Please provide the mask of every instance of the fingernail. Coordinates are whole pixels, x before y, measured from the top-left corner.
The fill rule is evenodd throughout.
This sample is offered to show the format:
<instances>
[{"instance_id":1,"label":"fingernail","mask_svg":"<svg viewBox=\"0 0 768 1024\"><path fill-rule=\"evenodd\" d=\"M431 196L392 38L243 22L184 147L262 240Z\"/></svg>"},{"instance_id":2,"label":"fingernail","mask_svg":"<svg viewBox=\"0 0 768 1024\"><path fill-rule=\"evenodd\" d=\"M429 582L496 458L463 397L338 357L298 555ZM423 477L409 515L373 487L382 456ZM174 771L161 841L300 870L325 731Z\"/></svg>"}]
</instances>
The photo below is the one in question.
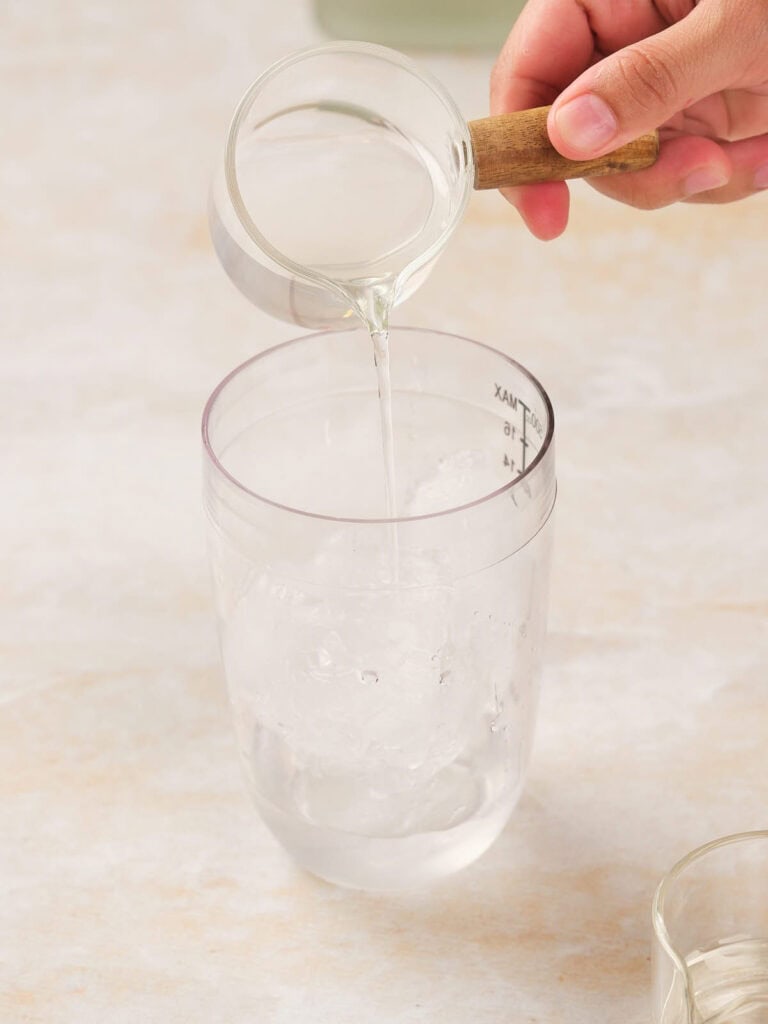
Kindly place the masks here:
<instances>
[{"instance_id":1,"label":"fingernail","mask_svg":"<svg viewBox=\"0 0 768 1024\"><path fill-rule=\"evenodd\" d=\"M618 130L618 124L614 113L603 100L592 94L584 94L557 107L554 115L555 123L563 141L581 157L588 158L601 149L614 138Z\"/></svg>"},{"instance_id":2,"label":"fingernail","mask_svg":"<svg viewBox=\"0 0 768 1024\"><path fill-rule=\"evenodd\" d=\"M768 163L759 166L755 174L753 185L755 189L764 189L768 188Z\"/></svg>"},{"instance_id":3,"label":"fingernail","mask_svg":"<svg viewBox=\"0 0 768 1024\"><path fill-rule=\"evenodd\" d=\"M683 185L684 195L689 196L721 187L727 183L729 179L727 175L721 170L716 168L704 167L692 172L684 181Z\"/></svg>"}]
</instances>

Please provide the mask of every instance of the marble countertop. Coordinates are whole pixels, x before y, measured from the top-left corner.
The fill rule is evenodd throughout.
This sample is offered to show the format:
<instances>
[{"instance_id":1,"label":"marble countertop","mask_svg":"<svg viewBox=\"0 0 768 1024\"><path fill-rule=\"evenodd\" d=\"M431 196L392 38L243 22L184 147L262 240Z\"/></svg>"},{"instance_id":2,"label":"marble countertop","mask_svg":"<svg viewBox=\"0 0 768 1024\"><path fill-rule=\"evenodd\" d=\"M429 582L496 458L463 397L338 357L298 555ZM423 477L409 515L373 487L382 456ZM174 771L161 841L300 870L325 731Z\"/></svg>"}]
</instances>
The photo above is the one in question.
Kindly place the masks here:
<instances>
[{"instance_id":1,"label":"marble countertop","mask_svg":"<svg viewBox=\"0 0 768 1024\"><path fill-rule=\"evenodd\" d=\"M374 1024L544 1022L639 1024L648 1018L651 895L660 876L684 851L719 834L765 826L768 803L768 465L768 301L765 282L768 195L723 209L682 206L649 215L613 205L581 184L574 189L573 226L561 241L534 242L498 195L479 196L430 280L397 318L478 337L515 355L545 382L557 410L559 501L550 634L539 729L526 793L504 836L476 866L422 894L376 896L337 890L295 870L259 821L241 783L219 664L204 553L198 426L202 405L213 385L241 359L296 332L248 307L227 281L210 250L205 220L208 180L233 105L256 71L320 34L301 5L192 0L44 3L8 2L0 15L4 153L0 159L2 472L0 594L0 1020L7 1022ZM426 57L469 115L483 114L490 58Z\"/></svg>"}]
</instances>

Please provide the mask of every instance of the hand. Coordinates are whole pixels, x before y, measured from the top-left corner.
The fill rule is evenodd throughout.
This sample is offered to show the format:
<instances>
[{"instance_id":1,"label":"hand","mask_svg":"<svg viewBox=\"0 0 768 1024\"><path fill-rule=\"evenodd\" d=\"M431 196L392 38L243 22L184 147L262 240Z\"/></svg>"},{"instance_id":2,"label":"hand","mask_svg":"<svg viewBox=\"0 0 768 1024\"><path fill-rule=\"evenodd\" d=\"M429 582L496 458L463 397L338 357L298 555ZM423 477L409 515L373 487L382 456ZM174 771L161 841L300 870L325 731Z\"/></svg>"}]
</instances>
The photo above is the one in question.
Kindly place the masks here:
<instances>
[{"instance_id":1,"label":"hand","mask_svg":"<svg viewBox=\"0 0 768 1024\"><path fill-rule=\"evenodd\" d=\"M491 110L495 114L553 103L547 125L552 144L568 159L597 157L652 129L659 128L662 142L658 162L648 170L589 180L596 190L641 209L655 209L679 200L716 203L738 200L768 186L768 0L678 0L528 0L494 67L491 82ZM546 240L559 236L567 225L569 196L566 183L554 182L503 190L535 236Z\"/></svg>"}]
</instances>

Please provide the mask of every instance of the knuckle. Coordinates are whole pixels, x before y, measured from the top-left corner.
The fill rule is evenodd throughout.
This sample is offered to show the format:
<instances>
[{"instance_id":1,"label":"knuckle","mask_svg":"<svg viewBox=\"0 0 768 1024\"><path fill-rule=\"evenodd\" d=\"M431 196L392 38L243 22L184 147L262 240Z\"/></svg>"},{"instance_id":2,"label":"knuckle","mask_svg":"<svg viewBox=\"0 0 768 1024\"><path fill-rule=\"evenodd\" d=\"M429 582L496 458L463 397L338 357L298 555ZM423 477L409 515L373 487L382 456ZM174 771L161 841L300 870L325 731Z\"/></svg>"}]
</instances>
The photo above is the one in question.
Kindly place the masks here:
<instances>
[{"instance_id":1,"label":"knuckle","mask_svg":"<svg viewBox=\"0 0 768 1024\"><path fill-rule=\"evenodd\" d=\"M617 55L616 72L624 89L635 105L644 110L666 107L674 103L678 96L677 76L674 60L670 55L647 47L633 46Z\"/></svg>"}]
</instances>

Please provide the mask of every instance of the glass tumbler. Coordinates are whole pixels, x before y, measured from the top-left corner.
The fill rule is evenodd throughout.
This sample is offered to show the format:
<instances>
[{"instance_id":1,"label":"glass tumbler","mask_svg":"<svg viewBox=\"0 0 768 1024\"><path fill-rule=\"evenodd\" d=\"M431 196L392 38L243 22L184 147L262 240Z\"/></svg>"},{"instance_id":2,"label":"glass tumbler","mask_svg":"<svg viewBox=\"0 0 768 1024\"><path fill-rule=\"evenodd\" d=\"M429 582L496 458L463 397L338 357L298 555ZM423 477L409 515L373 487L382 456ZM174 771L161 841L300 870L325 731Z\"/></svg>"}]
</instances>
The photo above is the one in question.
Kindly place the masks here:
<instances>
[{"instance_id":1,"label":"glass tumbler","mask_svg":"<svg viewBox=\"0 0 768 1024\"><path fill-rule=\"evenodd\" d=\"M679 862L662 881L657 890L653 907L654 942L653 953L653 1012L657 1024L768 1024L768 831L756 831L720 838L692 852Z\"/></svg>"},{"instance_id":2,"label":"glass tumbler","mask_svg":"<svg viewBox=\"0 0 768 1024\"><path fill-rule=\"evenodd\" d=\"M251 793L266 824L299 865L336 884L386 890L421 885L468 865L485 851L503 829L521 793L532 744L545 623L552 512L555 499L553 412L545 391L521 365L484 344L430 330L394 328L391 335L392 410L398 519L386 519L381 420L370 338L361 330L317 333L270 349L236 368L214 391L204 411L205 508L222 653L240 753Z\"/></svg>"}]
</instances>

